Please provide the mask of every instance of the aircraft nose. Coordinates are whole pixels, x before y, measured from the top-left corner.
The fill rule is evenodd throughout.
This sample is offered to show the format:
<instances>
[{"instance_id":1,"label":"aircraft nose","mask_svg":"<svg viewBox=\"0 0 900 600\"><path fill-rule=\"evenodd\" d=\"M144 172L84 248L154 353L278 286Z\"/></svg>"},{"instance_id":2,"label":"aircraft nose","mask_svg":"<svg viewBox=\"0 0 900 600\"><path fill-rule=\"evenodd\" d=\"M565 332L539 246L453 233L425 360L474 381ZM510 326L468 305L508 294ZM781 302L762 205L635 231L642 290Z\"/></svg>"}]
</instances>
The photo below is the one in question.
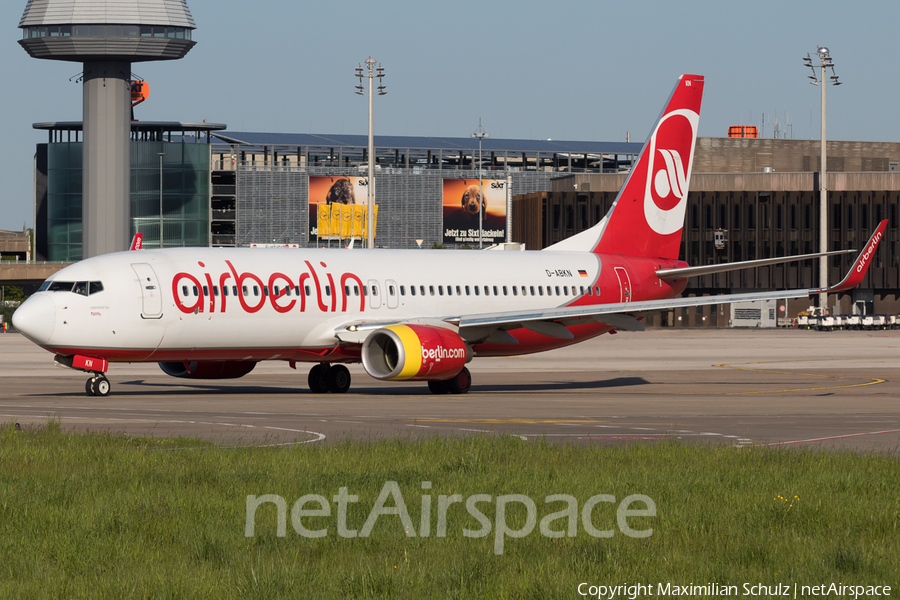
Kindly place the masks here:
<instances>
[{"instance_id":1,"label":"aircraft nose","mask_svg":"<svg viewBox=\"0 0 900 600\"><path fill-rule=\"evenodd\" d=\"M55 327L56 317L56 309L54 301L46 295L41 294L32 297L25 301L14 313L12 319L14 328L22 333L28 338L39 345L48 344Z\"/></svg>"}]
</instances>

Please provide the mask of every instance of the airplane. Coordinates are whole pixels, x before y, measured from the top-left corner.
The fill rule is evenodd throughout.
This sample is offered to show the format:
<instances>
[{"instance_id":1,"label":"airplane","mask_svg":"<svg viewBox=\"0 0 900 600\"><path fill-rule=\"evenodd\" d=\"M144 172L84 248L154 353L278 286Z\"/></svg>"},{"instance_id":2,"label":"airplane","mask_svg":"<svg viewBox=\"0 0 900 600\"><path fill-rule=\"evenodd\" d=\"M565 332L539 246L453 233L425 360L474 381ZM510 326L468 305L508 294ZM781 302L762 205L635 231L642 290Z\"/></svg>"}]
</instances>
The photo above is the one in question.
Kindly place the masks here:
<instances>
[{"instance_id":1,"label":"airplane","mask_svg":"<svg viewBox=\"0 0 900 600\"><path fill-rule=\"evenodd\" d=\"M55 354L56 364L89 373L84 392L95 397L110 394L109 365L116 362L157 362L165 374L188 379L231 379L246 375L262 360L312 364L307 380L312 393L345 393L352 384L347 364L361 362L369 376L386 381L426 381L432 394L466 393L473 383L467 365L474 357L522 355L555 349L619 330L642 330L646 315L674 308L744 301L795 298L850 289L861 283L888 222L882 221L843 281L831 287L682 298L688 277L848 252L853 250L692 267L678 259L704 84L702 75L681 75L625 183L607 215L595 226L540 251L512 251L265 248L176 248L119 252L82 260L55 273L13 315L14 326L34 343Z\"/></svg>"}]
</instances>

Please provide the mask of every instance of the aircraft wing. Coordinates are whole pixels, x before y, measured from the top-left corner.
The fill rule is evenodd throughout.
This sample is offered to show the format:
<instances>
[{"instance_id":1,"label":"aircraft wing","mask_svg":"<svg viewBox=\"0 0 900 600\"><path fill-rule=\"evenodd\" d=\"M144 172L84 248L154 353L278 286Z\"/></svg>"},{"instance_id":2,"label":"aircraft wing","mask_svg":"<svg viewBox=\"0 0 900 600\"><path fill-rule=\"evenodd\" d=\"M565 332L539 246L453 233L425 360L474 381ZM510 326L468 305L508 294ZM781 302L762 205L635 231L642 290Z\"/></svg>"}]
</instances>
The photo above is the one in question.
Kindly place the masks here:
<instances>
[{"instance_id":1,"label":"aircraft wing","mask_svg":"<svg viewBox=\"0 0 900 600\"><path fill-rule=\"evenodd\" d=\"M887 220L881 222L845 277L841 282L828 288L815 288L676 298L583 306L567 306L534 311L510 311L454 316L425 320L420 322L446 327L458 328L460 336L470 342L518 343L507 331L522 327L546 335L563 339L573 339L572 334L564 326L581 323L598 322L623 330L643 330L645 326L636 318L668 309L739 302L808 297L823 292L829 293L847 290L857 286L862 281L887 225ZM336 337L346 342L361 343L372 330L400 321L357 323L336 329Z\"/></svg>"}]
</instances>

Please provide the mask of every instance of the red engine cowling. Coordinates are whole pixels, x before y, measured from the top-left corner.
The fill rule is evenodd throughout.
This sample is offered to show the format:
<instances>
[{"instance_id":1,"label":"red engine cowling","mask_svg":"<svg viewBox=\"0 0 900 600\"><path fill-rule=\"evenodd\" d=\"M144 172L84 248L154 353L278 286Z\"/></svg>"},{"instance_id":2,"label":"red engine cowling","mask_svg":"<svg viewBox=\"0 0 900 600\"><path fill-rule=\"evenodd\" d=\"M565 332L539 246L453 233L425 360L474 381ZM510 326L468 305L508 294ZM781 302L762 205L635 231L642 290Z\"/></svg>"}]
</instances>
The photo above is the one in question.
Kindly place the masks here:
<instances>
[{"instance_id":1,"label":"red engine cowling","mask_svg":"<svg viewBox=\"0 0 900 600\"><path fill-rule=\"evenodd\" d=\"M450 330L432 326L411 324L413 325L395 325L375 330L368 336L363 344L361 357L365 369L371 377L382 380L446 380L458 374L472 357L471 350L458 334Z\"/></svg>"},{"instance_id":2,"label":"red engine cowling","mask_svg":"<svg viewBox=\"0 0 900 600\"><path fill-rule=\"evenodd\" d=\"M180 362L162 362L158 363L163 372L173 377L193 379L233 379L242 377L252 371L257 363L253 361L182 361Z\"/></svg>"}]
</instances>

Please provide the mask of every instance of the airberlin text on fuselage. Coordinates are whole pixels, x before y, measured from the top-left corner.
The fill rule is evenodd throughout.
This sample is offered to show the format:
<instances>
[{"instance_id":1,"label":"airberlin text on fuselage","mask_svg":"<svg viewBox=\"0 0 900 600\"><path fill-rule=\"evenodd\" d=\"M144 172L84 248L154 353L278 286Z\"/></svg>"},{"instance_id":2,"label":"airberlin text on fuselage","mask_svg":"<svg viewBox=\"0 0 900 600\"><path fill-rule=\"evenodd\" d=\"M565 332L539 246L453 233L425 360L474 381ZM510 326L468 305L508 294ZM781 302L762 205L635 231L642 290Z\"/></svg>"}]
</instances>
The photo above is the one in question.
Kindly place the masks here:
<instances>
[{"instance_id":1,"label":"airberlin text on fuselage","mask_svg":"<svg viewBox=\"0 0 900 600\"><path fill-rule=\"evenodd\" d=\"M282 272L275 272L263 277L250 272L239 273L231 261L225 260L226 269L217 275L211 275L203 262L196 263L205 271L198 276L183 272L176 273L172 281L172 293L175 304L182 313L225 312L228 305L248 313L257 313L268 302L277 313L285 313L297 309L302 312L307 311L307 300L312 310L314 304L320 312L348 312L349 302L357 299L356 293L348 298L347 290L351 281L357 285L360 312L365 311L365 296L361 279L353 273L342 273L336 283L334 274L327 271L327 264L319 262L319 270L308 261L304 261L306 269L295 278ZM189 296L180 292L186 286L189 292L196 288L197 296ZM238 293L227 295L226 286L236 287ZM293 292L299 287L299 296ZM306 291L310 287L309 299ZM338 308L338 294L341 298ZM247 293L243 293L246 285Z\"/></svg>"}]
</instances>

